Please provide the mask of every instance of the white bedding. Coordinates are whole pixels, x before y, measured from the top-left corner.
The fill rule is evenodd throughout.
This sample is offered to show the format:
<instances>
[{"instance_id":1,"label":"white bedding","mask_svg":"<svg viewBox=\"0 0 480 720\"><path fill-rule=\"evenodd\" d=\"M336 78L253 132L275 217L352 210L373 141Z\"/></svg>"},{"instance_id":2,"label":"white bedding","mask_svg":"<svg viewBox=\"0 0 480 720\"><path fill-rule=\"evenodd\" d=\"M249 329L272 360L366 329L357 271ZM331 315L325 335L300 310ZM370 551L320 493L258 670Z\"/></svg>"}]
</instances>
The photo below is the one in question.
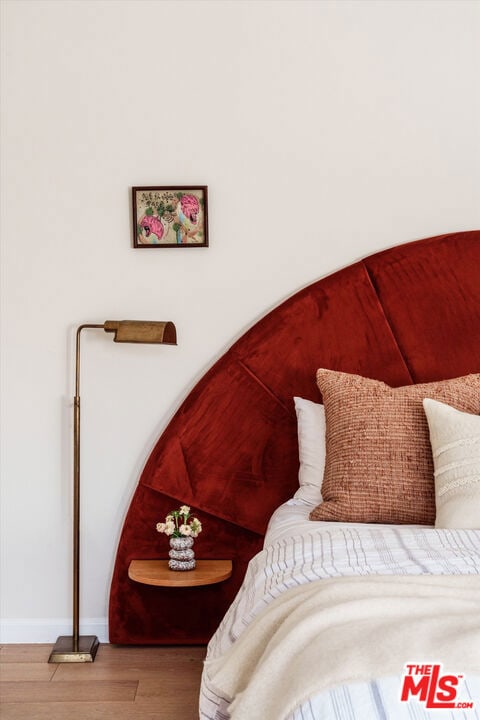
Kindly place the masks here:
<instances>
[{"instance_id":1,"label":"white bedding","mask_svg":"<svg viewBox=\"0 0 480 720\"><path fill-rule=\"evenodd\" d=\"M313 581L336 577L375 576L480 575L480 531L447 530L410 526L362 525L312 522L308 520L309 506L299 501L289 501L274 513L266 536L264 549L250 561L244 582L235 600L210 643L201 687L200 714L202 720L223 720L230 717L228 710L231 698L218 692L208 675L209 664L228 656L229 649L261 612L285 591ZM458 700L476 700L475 709L459 710L427 710L415 698L406 704L398 702L402 679L400 674L387 673L366 681L352 683L348 681L323 689L284 716L262 717L262 720L417 720L425 718L457 720L480 720L480 666L473 673L470 667L458 695ZM416 662L418 658L400 658L399 663ZM432 662L441 662L443 658L428 658ZM448 668L452 671L463 672L463 668Z\"/></svg>"}]
</instances>

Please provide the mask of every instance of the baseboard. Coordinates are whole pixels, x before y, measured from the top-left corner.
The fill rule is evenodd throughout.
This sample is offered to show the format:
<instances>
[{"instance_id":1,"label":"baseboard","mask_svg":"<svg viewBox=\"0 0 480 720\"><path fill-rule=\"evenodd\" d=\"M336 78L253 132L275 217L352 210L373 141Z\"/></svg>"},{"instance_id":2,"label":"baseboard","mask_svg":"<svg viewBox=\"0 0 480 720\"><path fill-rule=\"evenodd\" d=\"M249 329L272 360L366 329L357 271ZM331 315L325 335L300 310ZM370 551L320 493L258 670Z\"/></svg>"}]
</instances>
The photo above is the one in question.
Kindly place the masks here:
<instances>
[{"instance_id":1,"label":"baseboard","mask_svg":"<svg viewBox=\"0 0 480 720\"><path fill-rule=\"evenodd\" d=\"M41 619L0 619L0 642L5 644L14 643L55 643L58 637L62 635L72 635L72 620L66 619L45 618ZM86 618L80 622L80 635L96 635L100 642L108 642L108 625L107 618Z\"/></svg>"}]
</instances>

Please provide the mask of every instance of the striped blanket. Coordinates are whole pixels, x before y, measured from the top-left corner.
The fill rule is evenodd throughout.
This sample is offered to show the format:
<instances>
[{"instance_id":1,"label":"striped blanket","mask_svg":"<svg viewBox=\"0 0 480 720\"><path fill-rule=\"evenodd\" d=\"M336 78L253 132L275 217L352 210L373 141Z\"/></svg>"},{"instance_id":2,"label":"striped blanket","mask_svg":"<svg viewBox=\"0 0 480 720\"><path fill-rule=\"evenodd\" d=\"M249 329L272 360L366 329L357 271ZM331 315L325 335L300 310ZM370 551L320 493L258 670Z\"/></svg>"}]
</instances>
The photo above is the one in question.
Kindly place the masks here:
<instances>
[{"instance_id":1,"label":"striped blanket","mask_svg":"<svg viewBox=\"0 0 480 720\"><path fill-rule=\"evenodd\" d=\"M220 696L208 676L208 665L221 658L261 612L287 590L321 579L375 575L383 576L472 575L480 575L480 532L471 530L444 530L398 526L351 526L332 523L308 523L309 530L289 538L283 537L265 548L251 561L242 587L209 645L206 666L202 680L200 710L201 720L224 720L230 717L228 710L231 698ZM399 703L401 677L388 675L357 683L340 683L332 687L324 688L283 717L266 717L265 720L385 720L418 720L433 717L464 720L480 720L480 667L477 674L469 674L464 680L461 698L476 699L476 708L466 710L432 711L426 709L415 699L407 703ZM346 679L348 677L348 648L345 648Z\"/></svg>"}]
</instances>

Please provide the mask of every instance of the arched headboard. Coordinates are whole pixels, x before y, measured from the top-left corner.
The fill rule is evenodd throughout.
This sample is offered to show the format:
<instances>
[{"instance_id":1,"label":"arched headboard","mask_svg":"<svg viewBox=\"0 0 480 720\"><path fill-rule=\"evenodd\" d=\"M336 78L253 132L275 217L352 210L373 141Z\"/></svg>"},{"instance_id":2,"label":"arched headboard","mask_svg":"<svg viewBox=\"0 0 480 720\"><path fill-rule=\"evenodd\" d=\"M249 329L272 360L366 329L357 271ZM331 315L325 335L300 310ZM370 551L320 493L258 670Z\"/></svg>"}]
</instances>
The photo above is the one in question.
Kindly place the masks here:
<instances>
[{"instance_id":1,"label":"arched headboard","mask_svg":"<svg viewBox=\"0 0 480 720\"><path fill-rule=\"evenodd\" d=\"M298 453L293 395L320 400L314 377L318 366L360 374L396 386L458 376L480 371L480 230L446 235L404 244L366 258L299 291L260 320L221 357L192 390L159 439L146 464L127 514L119 544L111 588L109 625L112 644L202 643L208 640L238 590L248 561L260 548L270 513L297 489ZM127 577L130 560L167 556L167 542L155 532L155 524L171 510L184 502L193 507L207 529L196 541L196 555L205 558L232 558L234 571L229 581L200 588L158 588L133 582Z\"/></svg>"}]
</instances>

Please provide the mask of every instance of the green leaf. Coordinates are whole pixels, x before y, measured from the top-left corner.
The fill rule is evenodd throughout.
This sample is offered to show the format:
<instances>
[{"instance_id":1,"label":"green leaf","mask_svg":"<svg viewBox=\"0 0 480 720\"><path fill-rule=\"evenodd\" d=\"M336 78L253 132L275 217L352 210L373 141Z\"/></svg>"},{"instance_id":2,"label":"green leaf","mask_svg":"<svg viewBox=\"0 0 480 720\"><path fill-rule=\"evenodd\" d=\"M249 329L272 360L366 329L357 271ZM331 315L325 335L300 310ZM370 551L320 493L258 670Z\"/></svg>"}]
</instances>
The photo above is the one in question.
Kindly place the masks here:
<instances>
[{"instance_id":1,"label":"green leaf","mask_svg":"<svg viewBox=\"0 0 480 720\"><path fill-rule=\"evenodd\" d=\"M148 216L153 216L153 209L151 207L147 207L145 214Z\"/></svg>"},{"instance_id":2,"label":"green leaf","mask_svg":"<svg viewBox=\"0 0 480 720\"><path fill-rule=\"evenodd\" d=\"M180 230L181 226L179 223L174 223L173 225L173 229L176 233L177 232Z\"/></svg>"}]
</instances>

